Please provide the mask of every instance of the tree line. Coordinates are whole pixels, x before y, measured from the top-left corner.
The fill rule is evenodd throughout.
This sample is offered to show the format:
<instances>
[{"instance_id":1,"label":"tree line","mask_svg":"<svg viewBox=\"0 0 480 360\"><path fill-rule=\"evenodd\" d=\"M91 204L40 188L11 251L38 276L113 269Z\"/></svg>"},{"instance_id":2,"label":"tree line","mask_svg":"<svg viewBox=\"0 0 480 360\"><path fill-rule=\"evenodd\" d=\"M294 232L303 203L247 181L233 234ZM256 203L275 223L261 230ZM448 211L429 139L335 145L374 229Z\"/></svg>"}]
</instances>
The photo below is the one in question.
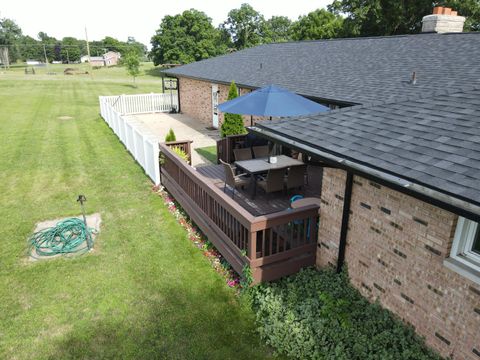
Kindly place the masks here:
<instances>
[{"instance_id":1,"label":"tree line","mask_svg":"<svg viewBox=\"0 0 480 360\"><path fill-rule=\"evenodd\" d=\"M292 21L286 16L273 16L267 19L249 4L243 4L238 8L230 10L224 22L217 26L212 25L212 20L206 13L193 9L187 10L180 14L164 16L151 41L152 49L149 55L156 65L163 64L183 64L263 44L278 42L348 37L411 34L420 32L422 17L431 13L433 6L445 6L454 8L461 15L467 17L464 31L480 31L480 0L334 0L326 9L317 9ZM48 61L74 62L79 61L81 56L87 54L86 41L72 37L57 39L43 32L39 33L36 39L22 33L21 29L12 19L2 18L0 22L0 47L8 46L10 62L23 61L28 59L43 60L46 54ZM116 51L124 55L131 52L143 58L147 52L147 47L130 36L126 42L108 36L101 40L89 42L92 57L102 54L107 51Z\"/></svg>"},{"instance_id":2,"label":"tree line","mask_svg":"<svg viewBox=\"0 0 480 360\"><path fill-rule=\"evenodd\" d=\"M151 41L152 46L151 57L156 65L163 64L183 64L204 59L255 46L275 42L325 39L347 37L413 34L421 31L421 21L424 15L431 14L433 6L445 6L454 8L461 16L467 16L464 31L480 31L480 0L403 0L335 0L325 9L317 9L293 21L284 16L273 16L267 19L249 4L244 4L228 13L227 19L217 27L212 24L212 20L206 13L193 9L187 10L180 14L165 16Z\"/></svg>"},{"instance_id":3,"label":"tree line","mask_svg":"<svg viewBox=\"0 0 480 360\"><path fill-rule=\"evenodd\" d=\"M29 59L45 61L45 56L49 62L56 61L60 61L64 63L78 62L82 56L87 54L87 45L85 40L74 38L76 37L66 37L59 39L50 36L44 32L39 32L36 39L28 35L24 35L20 27L13 20L6 18L0 19L0 47L7 46L8 50L10 63L29 60ZM130 37L124 42L108 36L99 41L90 41L89 44L91 56L100 56L109 51L115 51L125 55L131 52L135 53L140 57L144 57L147 51L146 45L136 41L134 37Z\"/></svg>"}]
</instances>

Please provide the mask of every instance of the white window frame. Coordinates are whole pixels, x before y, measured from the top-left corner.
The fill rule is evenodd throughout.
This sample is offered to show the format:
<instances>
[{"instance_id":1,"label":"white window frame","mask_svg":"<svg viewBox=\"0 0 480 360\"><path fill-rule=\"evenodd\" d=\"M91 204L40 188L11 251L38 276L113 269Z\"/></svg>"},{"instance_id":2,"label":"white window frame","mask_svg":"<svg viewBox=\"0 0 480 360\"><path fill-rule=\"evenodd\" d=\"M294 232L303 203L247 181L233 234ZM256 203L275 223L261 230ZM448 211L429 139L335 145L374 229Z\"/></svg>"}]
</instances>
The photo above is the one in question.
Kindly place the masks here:
<instances>
[{"instance_id":1,"label":"white window frame","mask_svg":"<svg viewBox=\"0 0 480 360\"><path fill-rule=\"evenodd\" d=\"M479 223L467 219L462 217L459 217L450 255L454 259L459 261L471 268L477 271L480 271L480 254L473 251L475 237Z\"/></svg>"}]
</instances>

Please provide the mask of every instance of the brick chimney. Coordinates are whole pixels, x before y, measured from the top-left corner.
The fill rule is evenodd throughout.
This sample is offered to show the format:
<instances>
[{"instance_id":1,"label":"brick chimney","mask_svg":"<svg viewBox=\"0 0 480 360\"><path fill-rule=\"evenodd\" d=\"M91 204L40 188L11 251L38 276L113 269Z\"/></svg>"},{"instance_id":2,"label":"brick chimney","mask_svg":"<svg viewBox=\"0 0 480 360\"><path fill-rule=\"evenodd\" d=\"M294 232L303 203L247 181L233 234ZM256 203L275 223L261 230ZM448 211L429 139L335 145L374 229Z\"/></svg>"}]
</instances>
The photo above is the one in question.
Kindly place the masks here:
<instances>
[{"instance_id":1,"label":"brick chimney","mask_svg":"<svg viewBox=\"0 0 480 360\"><path fill-rule=\"evenodd\" d=\"M465 20L465 17L459 16L455 10L454 12L451 8L445 7L439 7L433 7L433 14L429 15L423 17L422 22L422 32L434 32L438 33L455 32L463 32L463 28Z\"/></svg>"}]
</instances>

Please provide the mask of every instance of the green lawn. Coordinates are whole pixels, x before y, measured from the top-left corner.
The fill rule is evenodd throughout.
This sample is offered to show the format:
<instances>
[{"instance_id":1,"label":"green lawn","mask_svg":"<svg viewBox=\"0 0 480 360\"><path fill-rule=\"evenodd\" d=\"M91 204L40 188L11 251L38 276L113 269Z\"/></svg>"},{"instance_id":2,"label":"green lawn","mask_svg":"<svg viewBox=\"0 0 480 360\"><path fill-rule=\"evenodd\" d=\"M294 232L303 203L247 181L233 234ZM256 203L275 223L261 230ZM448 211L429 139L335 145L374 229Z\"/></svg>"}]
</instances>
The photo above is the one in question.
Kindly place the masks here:
<instances>
[{"instance_id":1,"label":"green lawn","mask_svg":"<svg viewBox=\"0 0 480 360\"><path fill-rule=\"evenodd\" d=\"M50 64L47 66L27 66L24 64L15 64L7 71L0 67L0 79L29 80L63 80L71 82L73 80L95 81L120 82L127 84L133 83L133 79L127 75L126 69L122 66L106 67L91 69L87 63L81 64ZM146 62L140 64L140 74L137 78L137 81L147 83L155 83L156 87L155 91L161 91L160 72L160 68L156 67L150 62ZM64 75L65 68L72 68L78 70L79 74L75 75ZM26 66L30 71L33 67L35 70L35 74L24 74Z\"/></svg>"},{"instance_id":2,"label":"green lawn","mask_svg":"<svg viewBox=\"0 0 480 360\"><path fill-rule=\"evenodd\" d=\"M137 89L131 88L129 80L101 81L88 79L40 80L34 81L20 73L15 81L12 74L0 74L0 130L1 140L0 179L0 359L59 359L74 358L97 359L263 359L269 357L269 351L260 342L255 332L251 310L236 297L199 251L189 241L184 230L168 212L160 197L154 194L149 180L98 114L98 95L159 91L161 83L148 74ZM74 259L60 259L31 263L26 260L26 240L38 221L80 214L75 198L81 193L87 196L86 208L89 213L100 212L103 221L94 252ZM73 120L59 120L60 116L72 116Z\"/></svg>"},{"instance_id":3,"label":"green lawn","mask_svg":"<svg viewBox=\"0 0 480 360\"><path fill-rule=\"evenodd\" d=\"M208 147L197 148L194 150L198 152L197 153L205 158L213 164L217 164L217 153L216 146L206 146Z\"/></svg>"}]
</instances>

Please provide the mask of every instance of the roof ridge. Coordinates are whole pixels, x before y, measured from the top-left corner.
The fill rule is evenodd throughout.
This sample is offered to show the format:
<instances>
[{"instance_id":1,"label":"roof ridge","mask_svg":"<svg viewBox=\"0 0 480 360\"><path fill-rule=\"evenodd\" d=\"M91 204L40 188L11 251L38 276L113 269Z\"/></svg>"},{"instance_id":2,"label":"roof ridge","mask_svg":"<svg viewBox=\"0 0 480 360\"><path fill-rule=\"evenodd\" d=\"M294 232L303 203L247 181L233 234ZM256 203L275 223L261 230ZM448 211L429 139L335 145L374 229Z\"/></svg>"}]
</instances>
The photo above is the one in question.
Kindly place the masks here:
<instances>
[{"instance_id":1,"label":"roof ridge","mask_svg":"<svg viewBox=\"0 0 480 360\"><path fill-rule=\"evenodd\" d=\"M480 32L472 31L470 32L450 32L444 33L428 32L424 32L412 34L400 34L390 35L368 36L346 37L331 38L325 39L301 40L294 40L282 42L276 42L261 44L257 45L256 47L262 46L277 45L293 43L304 43L327 42L347 40L360 40L383 39L388 39L408 37L427 36L431 36L438 35L436 36L463 35L469 35L473 34L480 35ZM246 49L251 49L250 47ZM241 50L246 50L245 48Z\"/></svg>"}]
</instances>

